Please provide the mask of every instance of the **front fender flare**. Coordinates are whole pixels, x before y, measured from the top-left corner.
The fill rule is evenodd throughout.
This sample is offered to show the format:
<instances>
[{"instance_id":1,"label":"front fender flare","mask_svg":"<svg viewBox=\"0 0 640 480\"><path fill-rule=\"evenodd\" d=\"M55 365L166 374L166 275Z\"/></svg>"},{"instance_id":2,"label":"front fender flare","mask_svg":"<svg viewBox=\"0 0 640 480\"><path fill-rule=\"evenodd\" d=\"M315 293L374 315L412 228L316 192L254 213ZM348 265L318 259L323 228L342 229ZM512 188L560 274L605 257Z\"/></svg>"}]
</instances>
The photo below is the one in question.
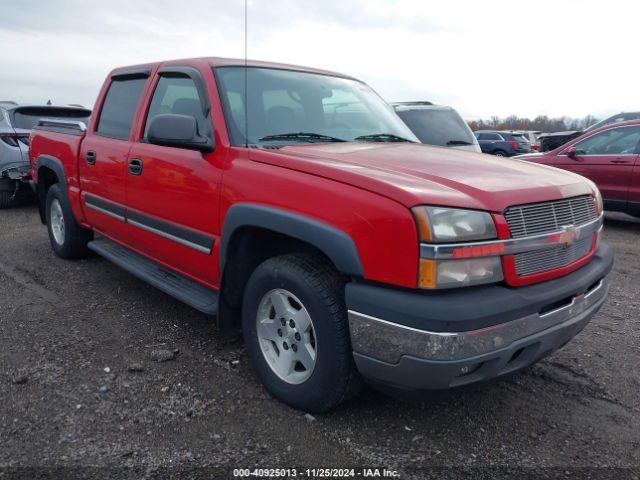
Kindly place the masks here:
<instances>
[{"instance_id":1,"label":"front fender flare","mask_svg":"<svg viewBox=\"0 0 640 480\"><path fill-rule=\"evenodd\" d=\"M319 220L278 208L263 205L247 203L242 203L231 206L225 216L220 243L220 269L223 271L230 240L238 229L244 227L255 227L262 228L298 239L312 245L327 256L342 274L364 277L363 267L356 246L351 237L341 230Z\"/></svg>"}]
</instances>

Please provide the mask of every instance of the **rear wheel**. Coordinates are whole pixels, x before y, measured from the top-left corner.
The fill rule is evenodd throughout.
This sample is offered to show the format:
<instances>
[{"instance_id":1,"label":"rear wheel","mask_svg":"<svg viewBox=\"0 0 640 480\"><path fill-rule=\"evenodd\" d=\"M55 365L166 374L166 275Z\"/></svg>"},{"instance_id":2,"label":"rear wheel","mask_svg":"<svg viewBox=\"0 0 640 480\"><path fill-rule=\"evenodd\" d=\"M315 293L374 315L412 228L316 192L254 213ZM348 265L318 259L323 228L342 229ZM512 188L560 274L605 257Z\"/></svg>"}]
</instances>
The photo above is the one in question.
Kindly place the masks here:
<instances>
[{"instance_id":1,"label":"rear wheel","mask_svg":"<svg viewBox=\"0 0 640 480\"><path fill-rule=\"evenodd\" d=\"M254 271L246 286L242 310L243 332L250 361L258 376L270 393L285 403L308 412L320 412L328 410L349 398L359 390L361 382L352 357L344 295L344 283L329 263L315 257L306 255L286 255L267 260Z\"/></svg>"},{"instance_id":2,"label":"rear wheel","mask_svg":"<svg viewBox=\"0 0 640 480\"><path fill-rule=\"evenodd\" d=\"M492 153L496 156L503 157L507 157L506 152L505 152L501 150L497 150Z\"/></svg>"},{"instance_id":3,"label":"rear wheel","mask_svg":"<svg viewBox=\"0 0 640 480\"><path fill-rule=\"evenodd\" d=\"M80 227L77 223L66 198L58 184L54 184L49 188L46 198L46 221L51 245L55 253L62 258L80 258L85 257L88 253L87 244L93 237L93 233L89 230Z\"/></svg>"}]
</instances>

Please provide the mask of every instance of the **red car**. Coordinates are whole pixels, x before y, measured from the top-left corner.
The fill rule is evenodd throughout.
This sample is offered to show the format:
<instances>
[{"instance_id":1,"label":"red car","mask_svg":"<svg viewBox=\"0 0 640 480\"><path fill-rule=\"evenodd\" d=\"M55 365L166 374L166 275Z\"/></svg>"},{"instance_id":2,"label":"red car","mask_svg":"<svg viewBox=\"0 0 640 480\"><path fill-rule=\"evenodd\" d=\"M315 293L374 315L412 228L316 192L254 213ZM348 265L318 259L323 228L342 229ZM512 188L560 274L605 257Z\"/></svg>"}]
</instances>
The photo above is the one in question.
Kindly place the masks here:
<instances>
[{"instance_id":1,"label":"red car","mask_svg":"<svg viewBox=\"0 0 640 480\"><path fill-rule=\"evenodd\" d=\"M613 253L600 237L603 216L599 193L593 183L569 172L480 154L421 144L390 107L365 84L346 75L287 65L213 58L165 62L116 69L106 78L89 125L65 121L43 121L32 134L30 156L42 220L47 226L52 249L61 258L77 258L93 251L202 312L216 316L220 334L243 334L250 362L267 389L284 402L307 411L325 411L353 395L363 381L397 390L443 390L501 377L541 359L573 338L605 302Z\"/></svg>"},{"instance_id":2,"label":"red car","mask_svg":"<svg viewBox=\"0 0 640 480\"><path fill-rule=\"evenodd\" d=\"M580 174L594 181L602 194L605 209L624 212L640 218L640 121L636 120L608 125L588 132L551 151L539 154L517 156L517 159L553 166Z\"/></svg>"}]
</instances>

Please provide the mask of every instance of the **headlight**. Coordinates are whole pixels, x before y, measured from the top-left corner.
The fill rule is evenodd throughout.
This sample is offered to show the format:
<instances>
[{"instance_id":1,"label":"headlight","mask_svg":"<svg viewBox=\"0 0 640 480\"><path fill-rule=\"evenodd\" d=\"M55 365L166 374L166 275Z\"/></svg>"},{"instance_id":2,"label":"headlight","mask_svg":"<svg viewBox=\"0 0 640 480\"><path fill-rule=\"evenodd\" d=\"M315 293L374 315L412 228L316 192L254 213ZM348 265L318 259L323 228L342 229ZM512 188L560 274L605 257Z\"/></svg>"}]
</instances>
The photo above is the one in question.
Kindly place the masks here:
<instances>
[{"instance_id":1,"label":"headlight","mask_svg":"<svg viewBox=\"0 0 640 480\"><path fill-rule=\"evenodd\" d=\"M432 243L450 242L455 243L468 241L493 239L497 236L494 223L489 213L470 210L436 207L414 207L413 212L417 222L421 241Z\"/></svg>"},{"instance_id":2,"label":"headlight","mask_svg":"<svg viewBox=\"0 0 640 480\"><path fill-rule=\"evenodd\" d=\"M596 210L598 215L602 214L604 212L603 199L600 191L596 188L595 200L596 202Z\"/></svg>"},{"instance_id":3,"label":"headlight","mask_svg":"<svg viewBox=\"0 0 640 480\"><path fill-rule=\"evenodd\" d=\"M469 210L439 207L429 207L421 206L412 209L417 224L420 241L424 243L460 243L474 241L495 239L497 234L493 219L489 213ZM420 258L418 286L422 288L452 288L498 282L504 279L499 255L477 258L441 260Z\"/></svg>"}]
</instances>

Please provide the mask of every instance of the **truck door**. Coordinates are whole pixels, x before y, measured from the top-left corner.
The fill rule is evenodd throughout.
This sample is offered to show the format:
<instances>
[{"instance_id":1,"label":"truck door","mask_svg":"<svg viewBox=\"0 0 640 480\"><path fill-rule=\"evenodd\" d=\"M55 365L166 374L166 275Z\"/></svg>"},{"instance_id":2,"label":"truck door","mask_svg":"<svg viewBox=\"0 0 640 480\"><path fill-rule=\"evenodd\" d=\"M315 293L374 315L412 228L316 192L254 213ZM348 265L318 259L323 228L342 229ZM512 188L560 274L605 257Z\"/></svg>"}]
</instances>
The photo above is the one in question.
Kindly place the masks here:
<instances>
[{"instance_id":1,"label":"truck door","mask_svg":"<svg viewBox=\"0 0 640 480\"><path fill-rule=\"evenodd\" d=\"M207 154L193 149L156 145L147 142L147 132L150 120L158 114L172 114L189 115L196 119L199 134L213 139L213 128L210 111L210 104L203 74L194 67L163 67L158 70L150 96L148 112L140 128L139 137L129 152L126 179L128 236L133 247L161 262L171 265L183 273L206 282L216 278L217 266L212 252L219 235L218 221L219 193L224 155L223 148L217 148ZM209 84L213 85L213 74L210 69L206 74L210 75Z\"/></svg>"},{"instance_id":2,"label":"truck door","mask_svg":"<svg viewBox=\"0 0 640 480\"><path fill-rule=\"evenodd\" d=\"M81 146L79 162L79 173L82 203L87 220L94 228L118 240L125 241L127 230L125 220L125 174L127 166L127 156L131 147L131 131L136 112L149 72L133 72L112 77L97 120L91 123L93 131L89 131Z\"/></svg>"},{"instance_id":3,"label":"truck door","mask_svg":"<svg viewBox=\"0 0 640 480\"><path fill-rule=\"evenodd\" d=\"M569 146L562 151L551 164L574 172L584 176L594 181L600 190L606 202L618 209L626 208L634 165L637 155L637 147L640 140L640 126L622 126L602 131ZM572 145L575 149L575 155L572 159L567 153Z\"/></svg>"}]
</instances>

